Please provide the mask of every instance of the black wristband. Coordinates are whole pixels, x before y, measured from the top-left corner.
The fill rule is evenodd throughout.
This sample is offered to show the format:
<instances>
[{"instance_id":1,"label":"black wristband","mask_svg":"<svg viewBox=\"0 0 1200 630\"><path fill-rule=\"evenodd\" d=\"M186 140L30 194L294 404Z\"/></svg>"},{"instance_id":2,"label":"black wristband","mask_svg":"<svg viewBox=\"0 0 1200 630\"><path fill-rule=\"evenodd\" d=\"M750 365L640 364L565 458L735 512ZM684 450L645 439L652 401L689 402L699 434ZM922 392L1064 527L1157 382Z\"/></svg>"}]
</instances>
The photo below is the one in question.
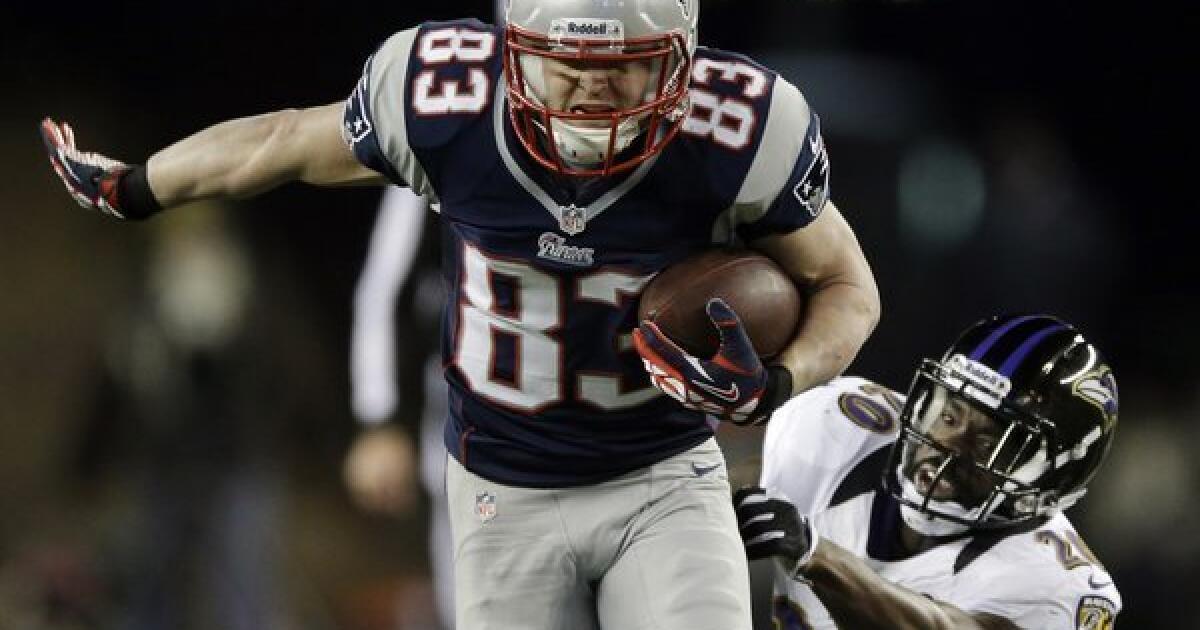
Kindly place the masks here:
<instances>
[{"instance_id":1,"label":"black wristband","mask_svg":"<svg viewBox=\"0 0 1200 630\"><path fill-rule=\"evenodd\" d=\"M154 196L147 179L147 171L144 165L135 165L120 176L118 187L119 211L124 218L131 220L143 220L162 211L163 207Z\"/></svg>"},{"instance_id":2,"label":"black wristband","mask_svg":"<svg viewBox=\"0 0 1200 630\"><path fill-rule=\"evenodd\" d=\"M792 397L793 379L791 373L786 367L779 365L769 365L767 369L767 380L763 395L751 416L747 418L745 422L740 424L755 426L766 424L772 412Z\"/></svg>"}]
</instances>

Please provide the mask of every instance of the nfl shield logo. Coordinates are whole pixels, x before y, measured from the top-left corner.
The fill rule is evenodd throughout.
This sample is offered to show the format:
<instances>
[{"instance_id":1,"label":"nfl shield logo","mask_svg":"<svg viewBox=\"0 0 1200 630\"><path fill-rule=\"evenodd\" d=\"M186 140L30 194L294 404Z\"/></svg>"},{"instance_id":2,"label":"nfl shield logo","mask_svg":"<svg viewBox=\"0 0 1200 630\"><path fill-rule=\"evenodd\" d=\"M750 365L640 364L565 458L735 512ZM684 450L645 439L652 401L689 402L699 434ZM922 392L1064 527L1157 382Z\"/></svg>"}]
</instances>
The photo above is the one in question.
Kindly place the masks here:
<instances>
[{"instance_id":1,"label":"nfl shield logo","mask_svg":"<svg viewBox=\"0 0 1200 630\"><path fill-rule=\"evenodd\" d=\"M493 493L485 491L477 494L476 499L475 512L482 523L486 524L495 518L496 514L496 497Z\"/></svg>"},{"instance_id":2,"label":"nfl shield logo","mask_svg":"<svg viewBox=\"0 0 1200 630\"><path fill-rule=\"evenodd\" d=\"M559 223L562 230L569 235L573 236L582 232L586 226L586 218L584 210L573 205L560 208L561 213Z\"/></svg>"}]
</instances>

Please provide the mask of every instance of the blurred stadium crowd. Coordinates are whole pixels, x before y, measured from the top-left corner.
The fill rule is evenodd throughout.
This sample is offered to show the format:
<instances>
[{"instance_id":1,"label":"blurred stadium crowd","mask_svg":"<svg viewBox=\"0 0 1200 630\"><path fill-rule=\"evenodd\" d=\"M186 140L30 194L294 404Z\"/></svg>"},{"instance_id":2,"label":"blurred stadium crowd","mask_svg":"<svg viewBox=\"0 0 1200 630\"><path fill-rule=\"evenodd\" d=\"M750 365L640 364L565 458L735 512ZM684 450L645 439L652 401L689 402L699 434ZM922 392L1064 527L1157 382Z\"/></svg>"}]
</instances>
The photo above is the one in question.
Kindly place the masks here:
<instances>
[{"instance_id":1,"label":"blurred stadium crowd","mask_svg":"<svg viewBox=\"0 0 1200 630\"><path fill-rule=\"evenodd\" d=\"M491 15L488 2L333 4L304 0L296 3L108 4L103 8L65 3L51 20L42 6L6 6L0 19L0 163L4 177L0 236L0 630L111 628L413 629L434 627L421 514L398 520L367 516L351 507L339 480L340 463L354 430L347 380L351 296L381 191L285 188L249 203L192 208L132 227L77 213L44 161L35 126L43 114L72 120L82 143L134 159L201 126L239 115L333 101L350 93L362 60L391 32L425 19ZM1060 313L1108 349L1121 383L1122 419L1112 458L1073 517L1125 594L1124 628L1200 627L1200 606L1192 596L1200 563L1197 444L1200 406L1200 293L1192 240L1198 232L1183 136L1195 114L1183 96L1190 42L1174 7L1047 2L705 1L700 40L763 60L796 83L819 110L834 163L833 196L858 232L883 294L884 317L852 370L904 389L915 359L985 312L1034 310ZM399 361L403 387L415 392L423 358L414 354ZM753 450L734 443L731 461Z\"/></svg>"}]
</instances>

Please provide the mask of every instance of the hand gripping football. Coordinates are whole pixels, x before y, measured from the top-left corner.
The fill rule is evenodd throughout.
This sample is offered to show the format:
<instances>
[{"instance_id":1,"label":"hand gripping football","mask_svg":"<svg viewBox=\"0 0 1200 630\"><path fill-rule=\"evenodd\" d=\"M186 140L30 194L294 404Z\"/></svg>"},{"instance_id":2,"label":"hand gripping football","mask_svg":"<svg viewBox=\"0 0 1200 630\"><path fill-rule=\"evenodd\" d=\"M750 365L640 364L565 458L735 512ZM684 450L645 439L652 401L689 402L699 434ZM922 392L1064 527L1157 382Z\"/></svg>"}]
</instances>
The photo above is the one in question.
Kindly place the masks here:
<instances>
[{"instance_id":1,"label":"hand gripping football","mask_svg":"<svg viewBox=\"0 0 1200 630\"><path fill-rule=\"evenodd\" d=\"M664 270L648 284L642 294L639 306L639 319L654 321L663 332L690 354L709 359L719 346L718 332L706 314L705 306L710 298L720 297L738 314L760 358L771 359L793 339L805 302L797 287L778 265L763 255L745 249L711 249L692 256Z\"/></svg>"}]
</instances>

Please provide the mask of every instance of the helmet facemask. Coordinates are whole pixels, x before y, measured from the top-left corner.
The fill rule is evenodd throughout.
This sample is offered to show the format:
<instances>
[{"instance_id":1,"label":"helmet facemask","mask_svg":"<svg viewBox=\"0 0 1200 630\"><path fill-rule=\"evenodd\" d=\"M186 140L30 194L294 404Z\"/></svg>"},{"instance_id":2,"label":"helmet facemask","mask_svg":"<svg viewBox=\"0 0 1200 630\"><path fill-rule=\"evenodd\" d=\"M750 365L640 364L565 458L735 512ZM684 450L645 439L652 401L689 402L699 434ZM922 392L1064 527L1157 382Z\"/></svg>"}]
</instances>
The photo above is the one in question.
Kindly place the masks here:
<instances>
[{"instance_id":1,"label":"helmet facemask","mask_svg":"<svg viewBox=\"0 0 1200 630\"><path fill-rule=\"evenodd\" d=\"M928 536L956 535L969 529L1009 527L1045 513L1060 503L1054 492L1040 489L1037 482L1056 465L1047 454L1054 452L1054 426L1028 410L1031 403L1024 394L1011 392L1010 380L985 365L958 354L940 362L925 360L916 375L901 417L901 435L893 448L884 485L901 502L903 518L911 528ZM977 424L975 432L965 432L967 443L947 444L955 433L965 430L952 424L966 422L969 417Z\"/></svg>"},{"instance_id":2,"label":"helmet facemask","mask_svg":"<svg viewBox=\"0 0 1200 630\"><path fill-rule=\"evenodd\" d=\"M516 134L531 156L541 165L557 173L579 176L601 176L627 171L659 152L678 132L686 111L686 97L691 61L684 35L679 33L624 39L619 20L592 20L583 25L600 35L563 35L570 29L579 30L579 23L557 20L548 37L510 24L506 37L505 73L510 116Z\"/></svg>"}]
</instances>

